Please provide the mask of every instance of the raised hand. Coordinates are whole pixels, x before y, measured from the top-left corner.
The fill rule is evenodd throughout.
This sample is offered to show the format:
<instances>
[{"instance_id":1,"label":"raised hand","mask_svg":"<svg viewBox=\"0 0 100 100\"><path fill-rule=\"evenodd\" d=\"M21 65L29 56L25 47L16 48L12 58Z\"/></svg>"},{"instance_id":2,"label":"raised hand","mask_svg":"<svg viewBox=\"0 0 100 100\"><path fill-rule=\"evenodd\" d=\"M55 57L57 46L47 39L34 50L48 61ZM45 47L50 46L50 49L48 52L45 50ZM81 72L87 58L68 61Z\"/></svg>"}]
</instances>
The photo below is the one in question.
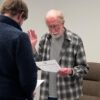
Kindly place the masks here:
<instances>
[{"instance_id":1,"label":"raised hand","mask_svg":"<svg viewBox=\"0 0 100 100\"><path fill-rule=\"evenodd\" d=\"M33 47L34 49L37 42L37 36L34 30L30 29L29 31L28 29L28 35L32 45L32 49Z\"/></svg>"}]
</instances>

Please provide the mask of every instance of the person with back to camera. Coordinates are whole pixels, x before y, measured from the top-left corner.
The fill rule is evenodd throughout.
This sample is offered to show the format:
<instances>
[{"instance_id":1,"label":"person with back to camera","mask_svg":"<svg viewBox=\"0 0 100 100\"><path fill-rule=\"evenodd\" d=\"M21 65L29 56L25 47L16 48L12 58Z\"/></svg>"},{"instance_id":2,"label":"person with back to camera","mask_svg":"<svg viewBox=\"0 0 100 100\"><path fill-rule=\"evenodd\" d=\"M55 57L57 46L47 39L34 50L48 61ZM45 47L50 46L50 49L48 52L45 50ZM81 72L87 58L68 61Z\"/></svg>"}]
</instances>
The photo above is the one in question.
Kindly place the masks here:
<instances>
[{"instance_id":1,"label":"person with back to camera","mask_svg":"<svg viewBox=\"0 0 100 100\"><path fill-rule=\"evenodd\" d=\"M6 0L2 3L0 11L0 100L33 100L33 93L36 86L37 80L37 67L35 63L33 58L33 54L31 44L28 35L22 31L21 26L28 16L28 9L26 4L21 0Z\"/></svg>"},{"instance_id":2,"label":"person with back to camera","mask_svg":"<svg viewBox=\"0 0 100 100\"><path fill-rule=\"evenodd\" d=\"M82 96L82 88L83 76L88 73L89 68L87 63L86 58L85 52L82 40L78 35L74 33L67 29L64 25L65 22L64 17L61 11L53 9L49 10L51 11L48 11L45 18L46 24L49 30L49 32L43 35L39 43L39 47L37 52L36 53L35 45L37 41L37 36L33 30L29 30L28 34L30 38L32 46L33 46L33 53L34 51L35 60L37 60L42 61L55 59L59 64L61 68L60 69L57 73L48 72L42 71L41 76L41 78L45 80L43 84L41 85L40 94L40 100L79 100L80 96Z\"/></svg>"}]
</instances>

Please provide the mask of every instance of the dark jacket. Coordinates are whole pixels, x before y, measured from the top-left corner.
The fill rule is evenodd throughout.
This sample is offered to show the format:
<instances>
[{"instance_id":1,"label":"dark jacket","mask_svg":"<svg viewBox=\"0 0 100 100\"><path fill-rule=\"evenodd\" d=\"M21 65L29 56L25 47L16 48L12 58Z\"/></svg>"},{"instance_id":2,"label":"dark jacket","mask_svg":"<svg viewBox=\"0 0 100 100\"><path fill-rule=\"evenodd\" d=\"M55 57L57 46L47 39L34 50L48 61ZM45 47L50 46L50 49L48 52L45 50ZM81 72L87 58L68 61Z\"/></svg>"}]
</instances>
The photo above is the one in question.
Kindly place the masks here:
<instances>
[{"instance_id":1,"label":"dark jacket","mask_svg":"<svg viewBox=\"0 0 100 100\"><path fill-rule=\"evenodd\" d=\"M33 59L31 44L27 34L23 32L22 31L20 26L13 20L5 16L1 15L0 16L0 98L9 98L12 100L24 100L26 97L28 100L32 100L32 94L35 88L37 80L37 67ZM10 99L6 99L8 100Z\"/></svg>"}]
</instances>

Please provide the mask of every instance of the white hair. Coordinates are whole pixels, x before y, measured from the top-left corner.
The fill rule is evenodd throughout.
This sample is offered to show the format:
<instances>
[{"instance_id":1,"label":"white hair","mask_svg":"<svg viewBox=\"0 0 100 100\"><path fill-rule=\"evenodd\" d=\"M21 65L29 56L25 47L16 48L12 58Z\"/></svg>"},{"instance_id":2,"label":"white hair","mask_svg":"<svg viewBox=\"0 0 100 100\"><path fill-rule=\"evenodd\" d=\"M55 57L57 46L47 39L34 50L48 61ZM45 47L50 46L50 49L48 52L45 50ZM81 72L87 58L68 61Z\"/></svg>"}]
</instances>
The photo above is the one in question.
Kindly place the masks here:
<instances>
[{"instance_id":1,"label":"white hair","mask_svg":"<svg viewBox=\"0 0 100 100\"><path fill-rule=\"evenodd\" d=\"M64 17L62 11L53 9L52 9L48 11L45 18L48 19L48 18L57 17L60 19L61 19L61 20L64 24Z\"/></svg>"}]
</instances>

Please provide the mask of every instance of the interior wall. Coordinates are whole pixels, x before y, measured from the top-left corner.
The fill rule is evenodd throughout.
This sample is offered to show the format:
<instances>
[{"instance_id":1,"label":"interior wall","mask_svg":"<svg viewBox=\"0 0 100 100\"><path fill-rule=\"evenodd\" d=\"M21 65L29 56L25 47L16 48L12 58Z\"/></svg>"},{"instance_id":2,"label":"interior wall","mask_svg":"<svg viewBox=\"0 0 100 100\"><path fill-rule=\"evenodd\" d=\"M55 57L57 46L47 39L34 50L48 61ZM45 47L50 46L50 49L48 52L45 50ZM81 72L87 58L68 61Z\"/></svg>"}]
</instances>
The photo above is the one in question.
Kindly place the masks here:
<instances>
[{"instance_id":1,"label":"interior wall","mask_svg":"<svg viewBox=\"0 0 100 100\"><path fill-rule=\"evenodd\" d=\"M65 17L65 24L66 28L67 28L76 33L80 35L83 41L86 53L87 61L93 61L100 62L100 53L99 55L100 48L99 44L100 40L100 28L99 30L100 24L100 0L42 0L44 1L38 0L25 0L23 1L27 2L29 9L29 17L28 19L23 26L24 31L26 31L30 29L34 29L36 32L38 36L38 40L40 39L41 35L48 31L47 26L46 28L44 17L48 10L53 9L58 9L62 11Z\"/></svg>"}]
</instances>

